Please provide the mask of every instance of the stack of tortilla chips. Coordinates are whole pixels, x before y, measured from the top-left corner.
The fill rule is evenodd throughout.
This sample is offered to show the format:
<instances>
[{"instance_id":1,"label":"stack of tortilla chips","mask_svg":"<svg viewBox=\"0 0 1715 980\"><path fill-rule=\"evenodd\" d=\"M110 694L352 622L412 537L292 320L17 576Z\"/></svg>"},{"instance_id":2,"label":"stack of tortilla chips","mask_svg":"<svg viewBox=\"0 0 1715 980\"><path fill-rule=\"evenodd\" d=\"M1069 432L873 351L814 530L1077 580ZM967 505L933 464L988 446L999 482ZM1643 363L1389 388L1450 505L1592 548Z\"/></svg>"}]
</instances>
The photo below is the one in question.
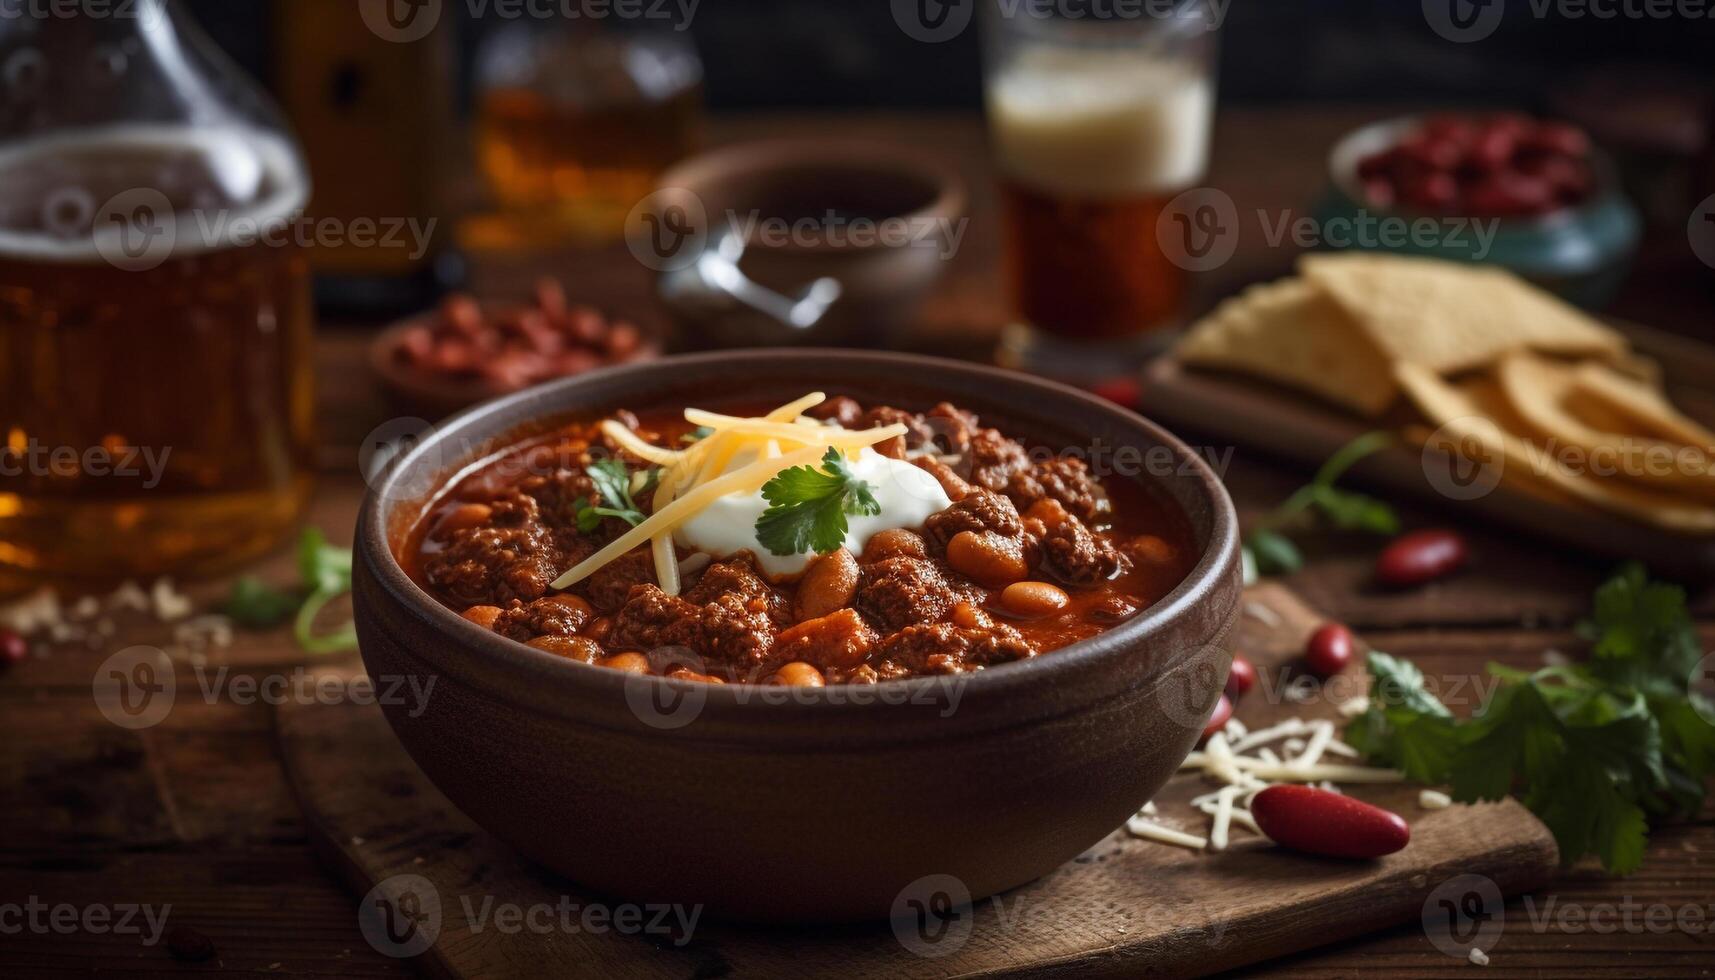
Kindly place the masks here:
<instances>
[{"instance_id":1,"label":"stack of tortilla chips","mask_svg":"<svg viewBox=\"0 0 1715 980\"><path fill-rule=\"evenodd\" d=\"M1370 253L1309 255L1300 262L1300 276L1257 286L1223 304L1188 332L1177 348L1181 363L1254 375L1315 396L1365 418L1396 422L1413 442L1469 456L1472 443L1502 466L1505 482L1558 503L1573 500L1678 532L1715 534L1715 434L1677 411L1663 394L1654 364L1632 353L1623 335L1501 269Z\"/></svg>"}]
</instances>

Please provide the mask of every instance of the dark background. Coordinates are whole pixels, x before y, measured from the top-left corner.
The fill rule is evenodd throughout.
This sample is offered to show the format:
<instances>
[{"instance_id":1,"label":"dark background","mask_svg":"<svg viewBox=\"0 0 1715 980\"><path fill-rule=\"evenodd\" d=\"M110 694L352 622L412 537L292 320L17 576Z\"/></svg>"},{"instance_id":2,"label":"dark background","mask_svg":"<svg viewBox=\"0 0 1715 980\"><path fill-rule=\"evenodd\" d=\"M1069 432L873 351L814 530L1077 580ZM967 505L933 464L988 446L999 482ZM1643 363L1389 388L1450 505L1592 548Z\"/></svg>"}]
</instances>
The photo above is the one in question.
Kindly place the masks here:
<instances>
[{"instance_id":1,"label":"dark background","mask_svg":"<svg viewBox=\"0 0 1715 980\"><path fill-rule=\"evenodd\" d=\"M1711 89L1715 17L1569 17L1553 12L1538 18L1535 7L1549 0L1505 0L1505 18L1492 36L1476 44L1451 44L1429 29L1420 0L1231 0L1222 29L1221 97L1233 104L1404 98L1439 103L1549 109L1579 85L1614 86L1608 73L1590 81L1591 70L1622 67L1633 85L1640 71L1647 75L1649 92L1700 97ZM701 0L689 29L706 64L708 104L713 110L800 107L975 107L979 98L979 51L975 28L944 44L912 41L896 25L887 0ZM270 4L296 4L310 17L316 4L292 0L190 0L188 5L221 44L253 73L266 80L273 66L267 26L274 14ZM468 0L446 0L465 69L482 35L503 23L497 17L474 18ZM1653 0L1593 0L1599 9L1645 9ZM1680 0L1686 10L1708 14L1715 0Z\"/></svg>"}]
</instances>

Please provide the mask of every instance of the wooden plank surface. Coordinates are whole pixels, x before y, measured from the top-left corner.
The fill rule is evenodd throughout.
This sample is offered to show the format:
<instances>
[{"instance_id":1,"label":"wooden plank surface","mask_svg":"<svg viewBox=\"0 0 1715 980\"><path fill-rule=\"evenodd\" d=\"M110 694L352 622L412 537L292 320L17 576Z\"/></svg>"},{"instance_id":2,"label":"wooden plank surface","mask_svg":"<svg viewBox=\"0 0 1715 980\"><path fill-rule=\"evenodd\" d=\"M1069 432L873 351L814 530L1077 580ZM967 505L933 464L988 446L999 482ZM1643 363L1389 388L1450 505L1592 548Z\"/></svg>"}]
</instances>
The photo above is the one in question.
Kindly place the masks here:
<instances>
[{"instance_id":1,"label":"wooden plank surface","mask_svg":"<svg viewBox=\"0 0 1715 980\"><path fill-rule=\"evenodd\" d=\"M710 921L672 937L589 932L561 927L541 933L498 931L488 917L498 902L534 908L617 906L529 865L457 812L408 759L376 707L287 703L278 709L282 759L312 831L356 894L433 911L415 920L427 947L418 961L433 974L454 977L544 974L570 958L606 975L678 977L715 964L740 975L885 976L1016 976L1049 969L1102 977L1203 975L1419 918L1428 895L1455 874L1482 874L1507 894L1542 884L1554 872L1557 856L1547 829L1515 802L1429 811L1418 807L1416 786L1352 787L1349 791L1408 816L1414 837L1407 850L1376 862L1325 861L1289 854L1243 831L1226 852L1201 854L1116 833L1036 883L981 901L949 917L947 932L931 942L906 922L863 928L776 930L730 928ZM1253 588L1247 598L1273 615L1242 620L1238 640L1264 675L1257 691L1241 703L1240 718L1254 729L1290 717L1337 719L1336 702L1366 688L1359 670L1302 704L1283 697L1281 681L1322 618L1277 584ZM1156 797L1162 821L1195 832L1207 823L1186 802L1209 788L1198 777L1183 773ZM408 945L384 938L380 950L406 952Z\"/></svg>"},{"instance_id":2,"label":"wooden plank surface","mask_svg":"<svg viewBox=\"0 0 1715 980\"><path fill-rule=\"evenodd\" d=\"M57 649L0 677L0 904L31 896L80 908L130 901L174 904L173 921L210 937L218 956L206 964L185 963L133 936L75 930L0 935L0 973L9 977L95 973L174 976L223 969L256 975L409 976L411 966L373 951L358 928L355 902L331 866L320 862L279 763L271 705L186 695L157 729L119 729L93 708L90 681L111 647ZM1314 560L1286 583L1312 605L1362 628L1374 643L1450 680L1479 675L1488 660L1534 666L1545 648L1578 650L1568 631L1610 564L1493 528L1470 527L1475 561L1464 574L1419 593L1381 593L1366 584L1377 541L1316 535L1303 540ZM1694 822L1655 829L1642 871L1620 880L1581 867L1526 897L1507 902L1504 934L1483 977L1709 976L1715 943L1708 931L1640 929L1602 934L1539 922L1543 906L1589 910L1626 906L1707 907L1715 893L1715 811ZM1005 312L996 283L997 234L982 127L975 117L874 114L827 119L777 116L717 123L717 139L827 130L914 144L942 155L971 181L974 214L966 245L926 308L917 349L984 357ZM1396 105L1262 111L1222 108L1211 182L1230 193L1245 213L1308 208L1323 181L1322 155L1331 140L1357 124L1410 108ZM362 488L354 467L362 437L396 414L371 382L361 356L373 324L325 324L317 346L325 467L313 520L337 539L347 537ZM646 292L648 277L619 249L477 261L474 284L487 295L516 296L540 273L560 274L579 298L645 321L656 315ZM1245 977L1468 977L1477 971L1436 951L1419 925L1407 925L1236 971ZM1712 274L1685 249L1682 229L1671 229L1646 244L1613 314L1688 334L1708 333ZM1225 475L1243 515L1263 514L1306 478L1305 468L1240 447ZM210 662L257 680L331 666L300 654L283 635L244 635ZM1246 237L1231 262L1199 282L1200 307L1250 282L1286 273L1295 254ZM1404 503L1405 522L1413 528L1455 521L1445 509ZM266 578L290 582L291 555L282 553L261 565ZM152 627L133 622L113 642L142 642ZM195 585L198 603L212 602L226 582ZM1699 620L1715 618L1708 593L1698 599Z\"/></svg>"}]
</instances>

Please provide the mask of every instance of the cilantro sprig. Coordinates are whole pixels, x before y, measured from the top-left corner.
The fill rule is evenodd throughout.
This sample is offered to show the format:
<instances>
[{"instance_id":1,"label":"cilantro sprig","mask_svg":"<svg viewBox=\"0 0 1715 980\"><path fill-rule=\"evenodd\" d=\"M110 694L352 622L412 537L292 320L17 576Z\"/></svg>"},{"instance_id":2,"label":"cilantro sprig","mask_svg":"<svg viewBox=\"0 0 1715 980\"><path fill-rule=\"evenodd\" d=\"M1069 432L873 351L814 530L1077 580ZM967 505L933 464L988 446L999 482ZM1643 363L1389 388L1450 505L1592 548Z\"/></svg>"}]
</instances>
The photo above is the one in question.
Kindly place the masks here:
<instances>
[{"instance_id":1,"label":"cilantro sprig","mask_svg":"<svg viewBox=\"0 0 1715 980\"><path fill-rule=\"evenodd\" d=\"M1395 444L1398 439L1389 432L1375 431L1360 436L1333 454L1316 473L1311 483L1298 489L1245 536L1244 547L1247 566L1262 575L1289 573L1303 566L1300 550L1282 530L1302 520L1306 514L1314 513L1338 528L1387 535L1397 534L1400 528L1398 517L1388 504L1366 495L1338 488L1335 484L1350 468L1369 456Z\"/></svg>"},{"instance_id":2,"label":"cilantro sprig","mask_svg":"<svg viewBox=\"0 0 1715 980\"><path fill-rule=\"evenodd\" d=\"M298 547L298 569L300 584L294 591L270 586L255 576L244 576L236 581L221 611L241 626L252 629L268 629L292 619L294 636L301 649L314 654L333 653L356 648L357 640L354 625L348 622L330 631L319 633L315 631L316 620L327 605L351 589L352 551L329 544L321 529L310 527L303 530Z\"/></svg>"},{"instance_id":3,"label":"cilantro sprig","mask_svg":"<svg viewBox=\"0 0 1715 980\"><path fill-rule=\"evenodd\" d=\"M792 467L781 472L762 487L762 495L770 505L755 522L756 539L777 556L831 552L842 546L849 527L847 516L874 516L881 510L870 485L853 474L838 451L830 446L821 462L821 470L811 466Z\"/></svg>"},{"instance_id":4,"label":"cilantro sprig","mask_svg":"<svg viewBox=\"0 0 1715 980\"><path fill-rule=\"evenodd\" d=\"M1487 671L1501 682L1493 698L1468 720L1459 721L1425 688L1423 676L1413 665L1380 652L1369 655L1372 685L1369 709L1346 730L1346 740L1372 760L1402 769L1414 781L1451 785L1453 798L1467 803L1515 795L1552 830L1566 864L1593 853L1611 874L1636 870L1643 857L1650 819L1699 813L1715 762L1715 706L1690 686L1701 654L1683 589L1649 580L1641 565L1628 565L1597 590L1592 618L1578 630L1593 645L1588 663L1526 672L1491 664Z\"/></svg>"},{"instance_id":5,"label":"cilantro sprig","mask_svg":"<svg viewBox=\"0 0 1715 980\"><path fill-rule=\"evenodd\" d=\"M632 475L624 462L616 458L607 458L592 463L586 471L597 492L595 501L581 496L573 502L579 531L587 534L596 530L604 518L611 517L622 519L634 527L647 518L634 500L631 489ZM650 486L658 477L658 470L650 470Z\"/></svg>"}]
</instances>

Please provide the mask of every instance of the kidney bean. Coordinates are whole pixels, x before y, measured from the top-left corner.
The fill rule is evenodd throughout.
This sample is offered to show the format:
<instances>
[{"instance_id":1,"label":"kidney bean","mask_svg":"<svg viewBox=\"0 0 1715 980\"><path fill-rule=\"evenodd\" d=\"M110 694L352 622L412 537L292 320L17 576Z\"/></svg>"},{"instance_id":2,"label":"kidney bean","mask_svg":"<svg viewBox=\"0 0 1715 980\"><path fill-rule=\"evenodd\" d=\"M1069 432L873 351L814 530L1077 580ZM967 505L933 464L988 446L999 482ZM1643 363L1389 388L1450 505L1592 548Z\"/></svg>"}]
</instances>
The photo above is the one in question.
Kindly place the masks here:
<instances>
[{"instance_id":1,"label":"kidney bean","mask_svg":"<svg viewBox=\"0 0 1715 980\"><path fill-rule=\"evenodd\" d=\"M24 660L28 653L28 644L24 637L15 631L8 629L0 629L0 668L9 667Z\"/></svg>"},{"instance_id":2,"label":"kidney bean","mask_svg":"<svg viewBox=\"0 0 1715 980\"><path fill-rule=\"evenodd\" d=\"M1378 557L1375 567L1375 577L1382 584L1393 587L1406 587L1420 585L1443 577L1461 568L1468 556L1468 547L1461 535L1449 530L1431 529L1412 532L1395 539Z\"/></svg>"},{"instance_id":3,"label":"kidney bean","mask_svg":"<svg viewBox=\"0 0 1715 980\"><path fill-rule=\"evenodd\" d=\"M1233 713L1233 703L1225 693L1218 698L1210 718L1203 731L1202 738L1207 739L1222 729L1231 718Z\"/></svg>"},{"instance_id":4,"label":"kidney bean","mask_svg":"<svg viewBox=\"0 0 1715 980\"><path fill-rule=\"evenodd\" d=\"M665 675L668 679L681 680L724 685L726 681L719 677L694 671L687 667L680 666L671 670Z\"/></svg>"},{"instance_id":5,"label":"kidney bean","mask_svg":"<svg viewBox=\"0 0 1715 980\"><path fill-rule=\"evenodd\" d=\"M1431 172L1419 179L1407 182L1401 187L1401 199L1410 206L1425 211L1443 211L1452 208L1459 196L1459 187L1451 174L1443 172Z\"/></svg>"},{"instance_id":6,"label":"kidney bean","mask_svg":"<svg viewBox=\"0 0 1715 980\"><path fill-rule=\"evenodd\" d=\"M618 358L631 353L641 345L641 336L637 328L627 323L620 322L613 325L605 340L605 347L610 356Z\"/></svg>"},{"instance_id":7,"label":"kidney bean","mask_svg":"<svg viewBox=\"0 0 1715 980\"><path fill-rule=\"evenodd\" d=\"M1281 846L1320 856L1361 859L1376 858L1402 850L1410 841L1410 826L1397 814L1340 794L1301 785L1275 785L1260 791L1251 799L1250 812L1265 835Z\"/></svg>"},{"instance_id":8,"label":"kidney bean","mask_svg":"<svg viewBox=\"0 0 1715 980\"><path fill-rule=\"evenodd\" d=\"M1522 142L1530 148L1567 157L1582 158L1589 154L1590 144L1588 136L1581 130L1571 125L1559 123L1542 123L1535 126L1523 137Z\"/></svg>"},{"instance_id":9,"label":"kidney bean","mask_svg":"<svg viewBox=\"0 0 1715 980\"><path fill-rule=\"evenodd\" d=\"M1225 687L1225 692L1229 698L1236 701L1249 691L1255 685L1257 678L1256 668L1248 659L1241 654L1235 652Z\"/></svg>"},{"instance_id":10,"label":"kidney bean","mask_svg":"<svg viewBox=\"0 0 1715 980\"><path fill-rule=\"evenodd\" d=\"M170 953L175 959L185 962L205 962L214 958L217 952L216 946L208 936L195 929L183 925L173 927L166 936L166 944Z\"/></svg>"},{"instance_id":11,"label":"kidney bean","mask_svg":"<svg viewBox=\"0 0 1715 980\"><path fill-rule=\"evenodd\" d=\"M825 687L825 678L818 669L807 663L794 661L783 665L768 679L767 684L778 686L809 687Z\"/></svg>"},{"instance_id":12,"label":"kidney bean","mask_svg":"<svg viewBox=\"0 0 1715 980\"><path fill-rule=\"evenodd\" d=\"M1006 586L1001 595L1001 603L1010 613L1027 618L1040 618L1060 611L1069 604L1070 598L1063 590L1049 583L1033 581L1020 581Z\"/></svg>"},{"instance_id":13,"label":"kidney bean","mask_svg":"<svg viewBox=\"0 0 1715 980\"><path fill-rule=\"evenodd\" d=\"M650 673L651 669L648 659L642 654L637 652L622 652L597 661L596 665L613 669L632 674L641 675Z\"/></svg>"},{"instance_id":14,"label":"kidney bean","mask_svg":"<svg viewBox=\"0 0 1715 980\"><path fill-rule=\"evenodd\" d=\"M1000 588L1023 579L1029 570L1024 558L1008 540L988 532L961 531L947 543L946 562L955 570L990 588Z\"/></svg>"},{"instance_id":15,"label":"kidney bean","mask_svg":"<svg viewBox=\"0 0 1715 980\"><path fill-rule=\"evenodd\" d=\"M603 657L604 653L600 645L587 637L539 636L527 641L528 646L569 659L585 663L593 663Z\"/></svg>"},{"instance_id":16,"label":"kidney bean","mask_svg":"<svg viewBox=\"0 0 1715 980\"><path fill-rule=\"evenodd\" d=\"M1354 655L1354 639L1349 629L1342 624L1329 623L1321 626L1311 635L1307 643L1304 658L1304 666L1313 674L1324 679L1339 673L1351 663Z\"/></svg>"},{"instance_id":17,"label":"kidney bean","mask_svg":"<svg viewBox=\"0 0 1715 980\"><path fill-rule=\"evenodd\" d=\"M816 558L801 578L795 600L795 614L799 622L820 618L842 608L850 602L859 581L860 568L848 549L841 548Z\"/></svg>"},{"instance_id":18,"label":"kidney bean","mask_svg":"<svg viewBox=\"0 0 1715 980\"><path fill-rule=\"evenodd\" d=\"M474 336L482 331L483 319L480 307L471 296L460 294L456 294L446 298L441 305L441 321L458 333L467 336Z\"/></svg>"},{"instance_id":19,"label":"kidney bean","mask_svg":"<svg viewBox=\"0 0 1715 980\"><path fill-rule=\"evenodd\" d=\"M567 297L563 286L556 278L544 277L537 281L534 289L537 306L550 317L558 317L567 311Z\"/></svg>"},{"instance_id":20,"label":"kidney bean","mask_svg":"<svg viewBox=\"0 0 1715 980\"><path fill-rule=\"evenodd\" d=\"M459 530L476 527L487 522L492 515L492 507L486 504L472 502L463 504L443 515L435 525L435 536L439 537Z\"/></svg>"},{"instance_id":21,"label":"kidney bean","mask_svg":"<svg viewBox=\"0 0 1715 980\"><path fill-rule=\"evenodd\" d=\"M1553 187L1548 181L1518 173L1501 172L1492 175L1466 191L1469 208L1473 213L1489 215L1524 215L1544 213L1555 206Z\"/></svg>"}]
</instances>

